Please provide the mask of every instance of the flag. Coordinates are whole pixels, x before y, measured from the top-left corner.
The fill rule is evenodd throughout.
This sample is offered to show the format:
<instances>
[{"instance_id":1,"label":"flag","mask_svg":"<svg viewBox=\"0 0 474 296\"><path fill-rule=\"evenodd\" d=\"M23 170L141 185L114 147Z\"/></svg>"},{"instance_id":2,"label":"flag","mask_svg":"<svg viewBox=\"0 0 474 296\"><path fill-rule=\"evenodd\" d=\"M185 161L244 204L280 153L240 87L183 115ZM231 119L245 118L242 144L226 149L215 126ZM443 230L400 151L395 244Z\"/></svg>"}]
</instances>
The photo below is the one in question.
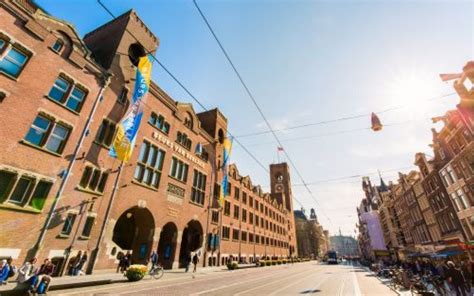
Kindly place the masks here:
<instances>
[{"instance_id":1,"label":"flag","mask_svg":"<svg viewBox=\"0 0 474 296\"><path fill-rule=\"evenodd\" d=\"M232 144L233 140L232 138L227 137L224 139L223 146L223 160L222 167L223 177L220 189L219 198L219 206L222 207L224 202L225 196L227 196L229 191L228 188L228 166L232 148Z\"/></svg>"},{"instance_id":2,"label":"flag","mask_svg":"<svg viewBox=\"0 0 474 296\"><path fill-rule=\"evenodd\" d=\"M439 116L431 118L432 122L435 123L436 123L444 119L446 117L444 116Z\"/></svg>"},{"instance_id":3,"label":"flag","mask_svg":"<svg viewBox=\"0 0 474 296\"><path fill-rule=\"evenodd\" d=\"M136 80L132 99L132 103L129 107L126 113L117 127L117 132L112 146L109 152L109 155L122 161L127 162L131 156L143 113L143 106L149 88L152 64L151 57L148 55L140 58L138 66L136 70Z\"/></svg>"},{"instance_id":4,"label":"flag","mask_svg":"<svg viewBox=\"0 0 474 296\"><path fill-rule=\"evenodd\" d=\"M441 80L444 82L452 80L461 78L462 77L462 73L451 73L447 74L439 74Z\"/></svg>"},{"instance_id":5,"label":"flag","mask_svg":"<svg viewBox=\"0 0 474 296\"><path fill-rule=\"evenodd\" d=\"M279 151L279 152L284 150L283 147L279 146L277 147L277 151Z\"/></svg>"}]
</instances>

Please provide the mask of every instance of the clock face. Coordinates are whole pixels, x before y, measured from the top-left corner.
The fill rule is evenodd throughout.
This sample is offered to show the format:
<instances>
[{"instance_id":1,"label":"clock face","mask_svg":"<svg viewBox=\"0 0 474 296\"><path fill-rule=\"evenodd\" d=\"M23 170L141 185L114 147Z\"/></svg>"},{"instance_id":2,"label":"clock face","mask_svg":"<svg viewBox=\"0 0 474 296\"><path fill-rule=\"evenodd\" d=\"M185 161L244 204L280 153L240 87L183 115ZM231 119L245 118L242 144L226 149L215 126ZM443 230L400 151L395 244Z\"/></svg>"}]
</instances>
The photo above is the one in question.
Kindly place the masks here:
<instances>
[{"instance_id":1,"label":"clock face","mask_svg":"<svg viewBox=\"0 0 474 296\"><path fill-rule=\"evenodd\" d=\"M285 187L281 184L277 184L275 187L275 191L278 192L283 192L284 188Z\"/></svg>"}]
</instances>

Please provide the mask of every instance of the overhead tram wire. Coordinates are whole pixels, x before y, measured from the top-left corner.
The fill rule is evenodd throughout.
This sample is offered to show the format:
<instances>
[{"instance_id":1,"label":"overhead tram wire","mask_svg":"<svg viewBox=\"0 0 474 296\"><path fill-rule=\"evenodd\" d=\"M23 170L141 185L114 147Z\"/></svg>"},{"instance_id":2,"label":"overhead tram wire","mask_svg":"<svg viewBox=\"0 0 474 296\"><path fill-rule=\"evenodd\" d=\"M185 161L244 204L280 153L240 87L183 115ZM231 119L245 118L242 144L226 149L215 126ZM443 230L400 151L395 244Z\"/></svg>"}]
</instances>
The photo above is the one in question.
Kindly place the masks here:
<instances>
[{"instance_id":1,"label":"overhead tram wire","mask_svg":"<svg viewBox=\"0 0 474 296\"><path fill-rule=\"evenodd\" d=\"M354 119L363 118L371 115L371 113L366 113L368 114L364 114L349 116L327 120L317 122L298 125L278 129L274 129L275 132L279 132L297 129L313 126L322 125L336 122L340 122ZM402 109L407 107L407 105L401 105L389 108L374 112L374 113L378 114L382 114L388 112ZM239 135L235 137L241 138L254 136L266 134L271 133L271 131L268 130L264 131L256 132ZM441 98L450 97L448 96L456 95L456 91L451 93L445 94L425 99L423 100L429 101Z\"/></svg>"},{"instance_id":2,"label":"overhead tram wire","mask_svg":"<svg viewBox=\"0 0 474 296\"><path fill-rule=\"evenodd\" d=\"M219 46L240 82L244 88L246 92L261 116L265 122L269 130L272 134L279 146L283 148L283 151L286 157L293 168L306 188L308 192L312 198L320 207L321 211L331 224L332 223L331 219L324 212L319 202L314 196L310 188L306 184L300 172L284 147L270 124L249 88L245 82L225 49L214 31L211 26L206 17L195 0L192 0L195 6Z\"/></svg>"},{"instance_id":3,"label":"overhead tram wire","mask_svg":"<svg viewBox=\"0 0 474 296\"><path fill-rule=\"evenodd\" d=\"M209 111L191 92L168 68L153 55L150 55L171 78L200 106L204 111ZM233 137L234 141L241 147L242 147L247 154L267 173L269 173L268 168L263 165L260 160L249 151L240 141L227 130L228 134ZM116 16L112 12L105 4L100 1L102 0L96 0L102 8L115 20ZM134 34L127 29L124 30L136 40L139 44L145 48ZM303 207L302 203L294 197L292 198L302 207Z\"/></svg>"}]
</instances>

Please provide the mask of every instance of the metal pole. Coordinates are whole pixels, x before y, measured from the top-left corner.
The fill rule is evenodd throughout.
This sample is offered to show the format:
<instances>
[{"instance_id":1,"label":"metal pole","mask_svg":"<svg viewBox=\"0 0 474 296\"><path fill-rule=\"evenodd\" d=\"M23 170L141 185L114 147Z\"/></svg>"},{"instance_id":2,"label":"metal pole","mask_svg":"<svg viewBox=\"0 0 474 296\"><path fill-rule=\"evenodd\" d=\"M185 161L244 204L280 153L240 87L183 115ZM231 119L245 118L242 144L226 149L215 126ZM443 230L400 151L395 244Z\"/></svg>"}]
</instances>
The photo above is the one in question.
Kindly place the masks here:
<instances>
[{"instance_id":1,"label":"metal pole","mask_svg":"<svg viewBox=\"0 0 474 296\"><path fill-rule=\"evenodd\" d=\"M211 163L211 178L210 183L211 183L207 209L208 211L206 227L206 238L209 233L210 216L212 212L212 203L214 191L214 185L216 177L214 176L215 174L215 158ZM204 255L203 261L203 267L206 267L206 263L208 250L209 249L213 247L208 245L203 255ZM208 244L209 240L207 240L206 244Z\"/></svg>"},{"instance_id":2,"label":"metal pole","mask_svg":"<svg viewBox=\"0 0 474 296\"><path fill-rule=\"evenodd\" d=\"M108 222L113 203L117 192L119 188L119 183L124 164L123 160L118 168L117 176L116 177L111 195L107 207L104 218L96 244L96 245L91 255L91 259L88 265L87 274L92 274L98 257L101 243L103 239Z\"/></svg>"},{"instance_id":3,"label":"metal pole","mask_svg":"<svg viewBox=\"0 0 474 296\"><path fill-rule=\"evenodd\" d=\"M56 210L59 201L65 189L78 155L82 147L83 143L89 132L89 129L96 111L105 91L108 86L110 82L110 75L107 75L99 92L97 96L90 114L87 120L78 142L76 146L69 164L56 195L46 220L41 231L36 244L33 249L33 252L31 258L36 257L43 244L46 234Z\"/></svg>"}]
</instances>

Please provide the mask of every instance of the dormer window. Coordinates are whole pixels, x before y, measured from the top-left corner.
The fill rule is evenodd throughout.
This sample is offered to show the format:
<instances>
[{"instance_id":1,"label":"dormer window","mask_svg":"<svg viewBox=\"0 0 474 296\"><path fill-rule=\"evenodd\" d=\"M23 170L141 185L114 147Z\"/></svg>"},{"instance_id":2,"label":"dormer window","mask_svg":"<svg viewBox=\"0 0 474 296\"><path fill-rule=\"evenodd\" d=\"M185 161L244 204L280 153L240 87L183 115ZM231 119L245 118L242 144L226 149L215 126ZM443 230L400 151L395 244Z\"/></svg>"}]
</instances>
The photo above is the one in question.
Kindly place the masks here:
<instances>
[{"instance_id":1,"label":"dormer window","mask_svg":"<svg viewBox=\"0 0 474 296\"><path fill-rule=\"evenodd\" d=\"M184 133L178 132L176 142L180 144L184 147L189 150L191 150L192 142L190 138Z\"/></svg>"},{"instance_id":2,"label":"dormer window","mask_svg":"<svg viewBox=\"0 0 474 296\"><path fill-rule=\"evenodd\" d=\"M193 127L193 121L191 116L188 112L184 120L184 125L190 129L194 128Z\"/></svg>"},{"instance_id":3,"label":"dormer window","mask_svg":"<svg viewBox=\"0 0 474 296\"><path fill-rule=\"evenodd\" d=\"M64 46L64 42L60 39L58 38L52 46L51 49L57 53L60 53Z\"/></svg>"}]
</instances>

